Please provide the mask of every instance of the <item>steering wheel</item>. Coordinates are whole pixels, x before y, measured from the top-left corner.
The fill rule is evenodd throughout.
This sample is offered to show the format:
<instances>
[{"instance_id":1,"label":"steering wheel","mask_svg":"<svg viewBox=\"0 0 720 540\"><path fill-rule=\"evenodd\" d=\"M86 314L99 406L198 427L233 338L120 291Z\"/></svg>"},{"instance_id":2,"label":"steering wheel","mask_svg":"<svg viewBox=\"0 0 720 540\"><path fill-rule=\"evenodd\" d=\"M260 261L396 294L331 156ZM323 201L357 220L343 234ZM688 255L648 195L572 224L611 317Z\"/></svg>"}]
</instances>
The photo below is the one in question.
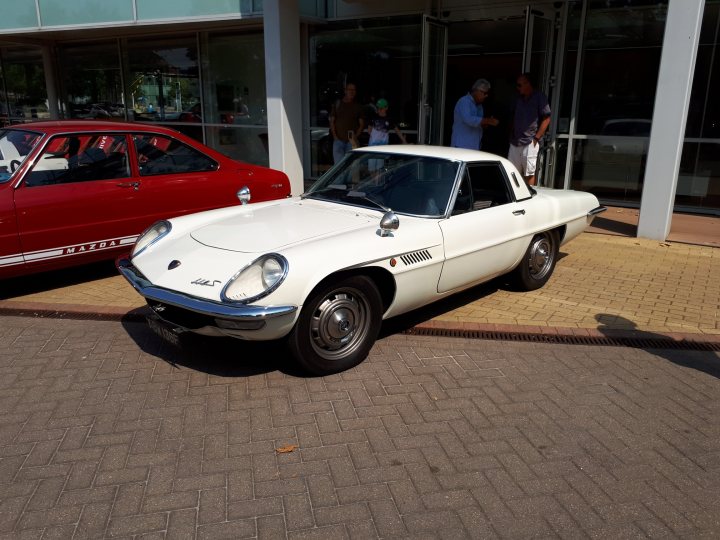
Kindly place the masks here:
<instances>
[{"instance_id":1,"label":"steering wheel","mask_svg":"<svg viewBox=\"0 0 720 540\"><path fill-rule=\"evenodd\" d=\"M18 160L14 159L10 161L10 171L13 173L18 169L21 164L22 163Z\"/></svg>"}]
</instances>

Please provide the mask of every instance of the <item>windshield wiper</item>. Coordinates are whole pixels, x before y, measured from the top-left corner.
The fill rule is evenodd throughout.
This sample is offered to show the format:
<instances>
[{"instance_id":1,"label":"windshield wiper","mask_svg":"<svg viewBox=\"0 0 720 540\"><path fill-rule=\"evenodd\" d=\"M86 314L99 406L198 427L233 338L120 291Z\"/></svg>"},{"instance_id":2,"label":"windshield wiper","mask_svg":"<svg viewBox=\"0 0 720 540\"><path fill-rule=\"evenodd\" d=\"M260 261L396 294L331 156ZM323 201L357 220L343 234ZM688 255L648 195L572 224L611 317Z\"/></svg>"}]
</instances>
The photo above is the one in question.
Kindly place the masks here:
<instances>
[{"instance_id":1,"label":"windshield wiper","mask_svg":"<svg viewBox=\"0 0 720 540\"><path fill-rule=\"evenodd\" d=\"M357 198L365 201L370 203L388 213L391 209L385 206L376 200L369 197L365 192L357 191L351 191L347 193L347 198Z\"/></svg>"},{"instance_id":2,"label":"windshield wiper","mask_svg":"<svg viewBox=\"0 0 720 540\"><path fill-rule=\"evenodd\" d=\"M331 184L320 189L313 191L303 193L300 197L301 199L305 199L311 196L320 194L328 192L343 191L343 192L347 191L347 186L343 184Z\"/></svg>"}]
</instances>

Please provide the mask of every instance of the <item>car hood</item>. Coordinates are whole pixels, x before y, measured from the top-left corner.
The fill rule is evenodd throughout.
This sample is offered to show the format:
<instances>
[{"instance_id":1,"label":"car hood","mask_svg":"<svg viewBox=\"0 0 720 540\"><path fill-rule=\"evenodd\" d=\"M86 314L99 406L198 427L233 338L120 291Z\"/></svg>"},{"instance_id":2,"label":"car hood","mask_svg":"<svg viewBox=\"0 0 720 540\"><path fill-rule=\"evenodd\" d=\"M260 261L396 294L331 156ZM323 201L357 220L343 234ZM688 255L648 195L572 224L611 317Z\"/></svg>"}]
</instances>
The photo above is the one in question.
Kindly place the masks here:
<instances>
[{"instance_id":1,"label":"car hood","mask_svg":"<svg viewBox=\"0 0 720 540\"><path fill-rule=\"evenodd\" d=\"M310 240L341 234L364 227L372 226L377 227L381 216L365 209L306 200L296 200L265 207L220 219L193 231L191 235L194 240L209 247L243 253L264 253L283 250L288 247Z\"/></svg>"}]
</instances>

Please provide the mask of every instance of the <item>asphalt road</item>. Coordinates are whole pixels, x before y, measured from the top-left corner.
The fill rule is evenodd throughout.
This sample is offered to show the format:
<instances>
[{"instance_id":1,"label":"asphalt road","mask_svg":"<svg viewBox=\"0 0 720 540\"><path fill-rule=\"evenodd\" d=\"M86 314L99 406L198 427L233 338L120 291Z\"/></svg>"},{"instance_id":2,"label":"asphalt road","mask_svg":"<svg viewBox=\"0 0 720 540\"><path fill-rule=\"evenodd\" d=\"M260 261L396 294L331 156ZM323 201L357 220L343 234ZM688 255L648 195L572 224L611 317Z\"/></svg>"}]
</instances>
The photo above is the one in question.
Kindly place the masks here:
<instances>
[{"instance_id":1,"label":"asphalt road","mask_svg":"<svg viewBox=\"0 0 720 540\"><path fill-rule=\"evenodd\" d=\"M340 375L310 379L295 371L281 345L194 337L180 350L168 345L139 323L0 317L0 538L339 538L718 537L720 530L720 357L719 353L418 337L394 334L379 340L364 364Z\"/></svg>"}]
</instances>

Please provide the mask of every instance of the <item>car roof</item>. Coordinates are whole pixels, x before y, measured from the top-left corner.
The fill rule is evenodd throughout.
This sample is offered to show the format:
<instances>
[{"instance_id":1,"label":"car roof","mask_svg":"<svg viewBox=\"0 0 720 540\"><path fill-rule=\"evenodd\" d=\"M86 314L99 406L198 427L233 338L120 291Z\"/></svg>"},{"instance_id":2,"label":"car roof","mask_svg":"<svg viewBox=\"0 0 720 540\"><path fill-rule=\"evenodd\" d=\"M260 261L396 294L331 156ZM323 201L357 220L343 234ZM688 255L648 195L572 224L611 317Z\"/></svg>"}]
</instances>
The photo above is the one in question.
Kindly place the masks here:
<instances>
[{"instance_id":1,"label":"car roof","mask_svg":"<svg viewBox=\"0 0 720 540\"><path fill-rule=\"evenodd\" d=\"M153 124L131 122L113 121L85 120L56 120L50 121L30 122L11 126L5 129L12 129L50 133L62 133L70 131L76 131L80 132L85 131L91 132L100 131L136 131L171 134L172 135L177 135L177 131L166 127Z\"/></svg>"},{"instance_id":2,"label":"car roof","mask_svg":"<svg viewBox=\"0 0 720 540\"><path fill-rule=\"evenodd\" d=\"M436 158L469 162L486 161L507 161L504 157L486 152L453 147L426 145L411 145L386 145L370 146L357 149L355 152L378 152Z\"/></svg>"}]
</instances>

